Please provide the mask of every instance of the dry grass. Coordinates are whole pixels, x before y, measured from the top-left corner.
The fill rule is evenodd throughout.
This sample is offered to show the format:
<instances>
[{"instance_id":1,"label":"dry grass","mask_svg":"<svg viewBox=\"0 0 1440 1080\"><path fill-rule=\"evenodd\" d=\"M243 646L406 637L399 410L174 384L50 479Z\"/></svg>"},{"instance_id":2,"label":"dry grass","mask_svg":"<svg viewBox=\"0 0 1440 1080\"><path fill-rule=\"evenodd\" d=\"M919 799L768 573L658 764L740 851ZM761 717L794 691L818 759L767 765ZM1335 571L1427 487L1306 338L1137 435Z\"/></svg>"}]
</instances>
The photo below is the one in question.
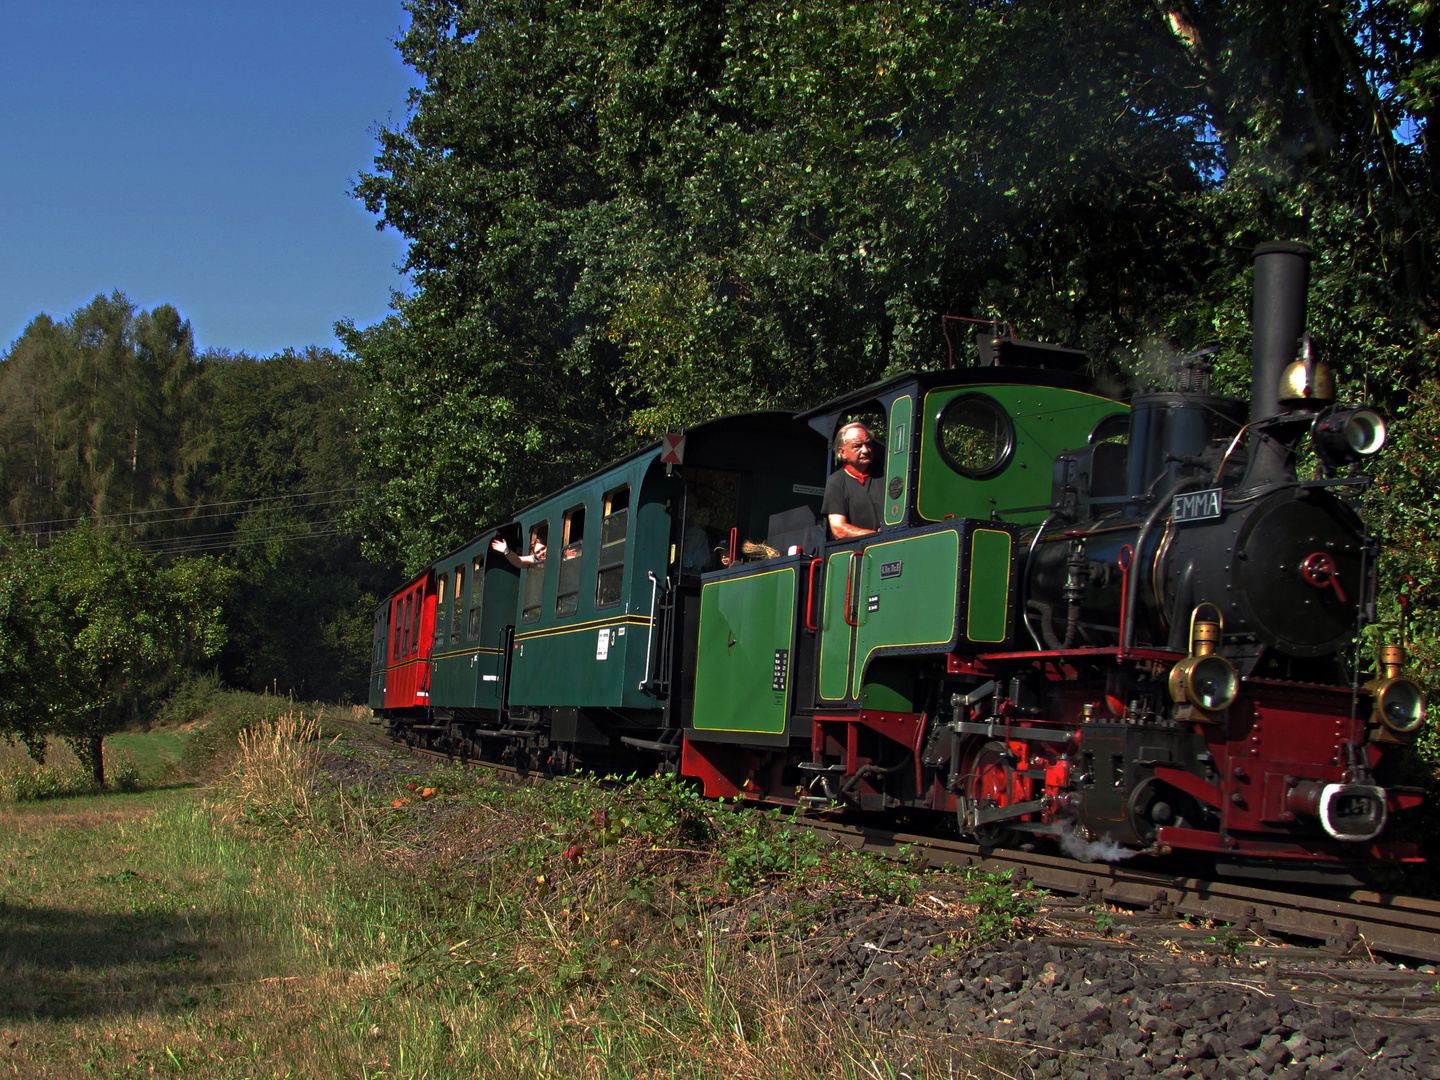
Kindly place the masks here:
<instances>
[{"instance_id":1,"label":"dry grass","mask_svg":"<svg viewBox=\"0 0 1440 1080\"><path fill-rule=\"evenodd\" d=\"M438 774L363 795L339 792L322 779L319 725L291 713L255 727L241 738L225 778L207 797L184 790L49 804L0 820L0 1047L0 1077L146 1076L239 1077L722 1078L1003 1076L949 1046L855 1031L847 1018L803 1003L796 935L804 931L767 890L726 891L724 854L696 834L686 806L658 813L645 791L618 803L582 785L516 790ZM713 912L750 904L743 934L719 928Z\"/></svg>"},{"instance_id":2,"label":"dry grass","mask_svg":"<svg viewBox=\"0 0 1440 1080\"><path fill-rule=\"evenodd\" d=\"M275 718L263 720L253 729L239 732L238 751L219 786L226 798L228 820L234 820L246 807L267 806L295 807L298 812L309 814L313 780L321 761L320 717L310 718L292 711Z\"/></svg>"}]
</instances>

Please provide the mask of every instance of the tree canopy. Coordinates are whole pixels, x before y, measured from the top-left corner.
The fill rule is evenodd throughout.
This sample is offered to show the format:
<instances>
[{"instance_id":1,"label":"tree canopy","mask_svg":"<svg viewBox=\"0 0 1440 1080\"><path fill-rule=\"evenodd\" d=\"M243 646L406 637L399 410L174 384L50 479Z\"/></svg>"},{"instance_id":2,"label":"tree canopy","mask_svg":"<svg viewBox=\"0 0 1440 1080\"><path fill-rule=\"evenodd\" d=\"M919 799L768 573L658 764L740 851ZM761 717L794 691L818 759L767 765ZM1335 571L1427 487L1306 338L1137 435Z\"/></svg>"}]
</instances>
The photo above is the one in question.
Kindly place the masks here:
<instances>
[{"instance_id":1,"label":"tree canopy","mask_svg":"<svg viewBox=\"0 0 1440 1080\"><path fill-rule=\"evenodd\" d=\"M371 609L394 583L394 571L368 562L360 555L358 530L345 519L357 500L359 464L353 438L359 398L354 364L329 350L289 351L267 358L196 352L190 325L168 304L140 312L119 292L97 298L62 322L39 315L0 359L0 537L11 536L16 550L46 548L79 524L134 541L136 555L154 556L164 569L187 556L222 552L240 581L224 598L225 647L212 659L230 685L340 700L362 697L367 683Z\"/></svg>"},{"instance_id":2,"label":"tree canopy","mask_svg":"<svg viewBox=\"0 0 1440 1080\"><path fill-rule=\"evenodd\" d=\"M1279 5L1243 0L1054 0L916 5L870 0L835 3L489 0L412 0L412 24L397 46L418 77L406 122L381 131L375 165L354 187L379 222L407 236L413 289L377 327L339 329L366 386L359 435L362 458L378 481L368 492L369 551L416 568L521 503L672 425L748 408L805 406L897 370L947 363L942 314L1007 319L1023 334L1083 347L1144 380L1160 358L1218 340L1222 386L1243 393L1249 373L1249 249L1262 239L1306 240L1316 248L1311 325L1349 396L1373 400L1403 422L1432 414L1437 311L1435 162L1429 132L1440 60L1440 11L1431 0L1307 0ZM1405 439L1385 463L1373 509L1392 540L1434 527L1436 448ZM1412 573L1434 591L1433 559L1394 542L1386 574Z\"/></svg>"},{"instance_id":3,"label":"tree canopy","mask_svg":"<svg viewBox=\"0 0 1440 1080\"><path fill-rule=\"evenodd\" d=\"M177 559L161 567L120 534L84 525L64 531L44 551L0 551L0 645L6 646L1 678L0 733L18 736L40 757L45 736L63 736L91 769L97 786L104 784L103 738L138 719L177 683L187 668L216 654L225 637L220 612L234 574L210 557Z\"/></svg>"}]
</instances>

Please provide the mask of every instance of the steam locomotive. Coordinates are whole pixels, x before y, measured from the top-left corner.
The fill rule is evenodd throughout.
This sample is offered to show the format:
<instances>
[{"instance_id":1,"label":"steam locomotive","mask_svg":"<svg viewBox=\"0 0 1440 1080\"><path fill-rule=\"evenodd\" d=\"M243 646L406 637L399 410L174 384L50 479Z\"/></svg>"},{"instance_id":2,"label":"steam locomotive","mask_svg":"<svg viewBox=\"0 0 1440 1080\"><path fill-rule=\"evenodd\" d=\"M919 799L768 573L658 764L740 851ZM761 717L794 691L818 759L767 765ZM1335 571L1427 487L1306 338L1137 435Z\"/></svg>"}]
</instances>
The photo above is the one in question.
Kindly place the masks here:
<instances>
[{"instance_id":1,"label":"steam locomotive","mask_svg":"<svg viewBox=\"0 0 1440 1080\"><path fill-rule=\"evenodd\" d=\"M1280 241L1256 248L1252 400L1212 395L1206 352L1175 358L1162 386L1126 395L1098 386L1083 353L998 332L977 335L977 363L895 376L800 414L772 412L723 417L645 447L496 523L389 596L376 612L370 703L397 740L551 772L666 770L702 784L706 794L828 811L944 816L983 845L1058 843L1084 858L1192 852L1221 874L1322 879L1372 860L1415 860L1415 846L1383 839L1389 815L1419 805L1420 791L1396 785L1396 763L1424 726L1425 700L1398 644L1383 647L1373 672L1356 643L1376 611L1378 546L1351 503L1387 433L1376 410L1335 401L1334 378L1304 332L1310 250ZM832 543L818 515L838 429L859 418L876 434L884 521L877 533ZM1296 459L1308 448L1318 463L1311 478L1297 476ZM545 554L517 566L500 548Z\"/></svg>"}]
</instances>

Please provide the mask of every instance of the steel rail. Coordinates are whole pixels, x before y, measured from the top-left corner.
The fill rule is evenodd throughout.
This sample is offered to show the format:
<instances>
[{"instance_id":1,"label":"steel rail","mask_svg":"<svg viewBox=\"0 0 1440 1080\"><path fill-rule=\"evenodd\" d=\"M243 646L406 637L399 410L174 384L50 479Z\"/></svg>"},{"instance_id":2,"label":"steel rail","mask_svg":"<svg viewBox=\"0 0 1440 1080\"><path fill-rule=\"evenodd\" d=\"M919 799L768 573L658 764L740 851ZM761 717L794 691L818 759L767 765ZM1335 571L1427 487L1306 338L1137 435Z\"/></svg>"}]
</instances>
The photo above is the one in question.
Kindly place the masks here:
<instances>
[{"instance_id":1,"label":"steel rail","mask_svg":"<svg viewBox=\"0 0 1440 1080\"><path fill-rule=\"evenodd\" d=\"M930 865L970 867L1012 875L1043 888L1101 902L1148 910L1170 917L1189 915L1221 920L1260 934L1275 933L1324 942L1328 948L1341 953L1364 947L1374 951L1430 961L1440 960L1440 902L1354 889L1342 898L1283 892L1230 881L1176 876L1104 863L1080 863L1060 857L1020 851L988 849L962 841L831 822L797 821L830 833L852 850L899 856L901 849L922 851Z\"/></svg>"}]
</instances>

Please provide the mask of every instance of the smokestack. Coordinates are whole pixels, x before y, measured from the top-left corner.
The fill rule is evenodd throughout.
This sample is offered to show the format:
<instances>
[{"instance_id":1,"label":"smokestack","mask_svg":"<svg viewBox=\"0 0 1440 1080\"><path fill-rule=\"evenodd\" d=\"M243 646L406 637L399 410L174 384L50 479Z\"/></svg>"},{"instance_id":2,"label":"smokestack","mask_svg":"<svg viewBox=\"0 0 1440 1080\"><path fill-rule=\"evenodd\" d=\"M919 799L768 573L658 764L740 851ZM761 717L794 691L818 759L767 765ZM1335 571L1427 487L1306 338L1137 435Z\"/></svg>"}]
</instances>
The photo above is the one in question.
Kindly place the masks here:
<instances>
[{"instance_id":1,"label":"smokestack","mask_svg":"<svg viewBox=\"0 0 1440 1080\"><path fill-rule=\"evenodd\" d=\"M1309 267L1312 251L1307 245L1273 240L1254 248L1254 301L1252 331L1252 360L1251 423L1280 413L1278 397L1280 379L1287 365L1297 357L1300 339L1305 330Z\"/></svg>"}]
</instances>

